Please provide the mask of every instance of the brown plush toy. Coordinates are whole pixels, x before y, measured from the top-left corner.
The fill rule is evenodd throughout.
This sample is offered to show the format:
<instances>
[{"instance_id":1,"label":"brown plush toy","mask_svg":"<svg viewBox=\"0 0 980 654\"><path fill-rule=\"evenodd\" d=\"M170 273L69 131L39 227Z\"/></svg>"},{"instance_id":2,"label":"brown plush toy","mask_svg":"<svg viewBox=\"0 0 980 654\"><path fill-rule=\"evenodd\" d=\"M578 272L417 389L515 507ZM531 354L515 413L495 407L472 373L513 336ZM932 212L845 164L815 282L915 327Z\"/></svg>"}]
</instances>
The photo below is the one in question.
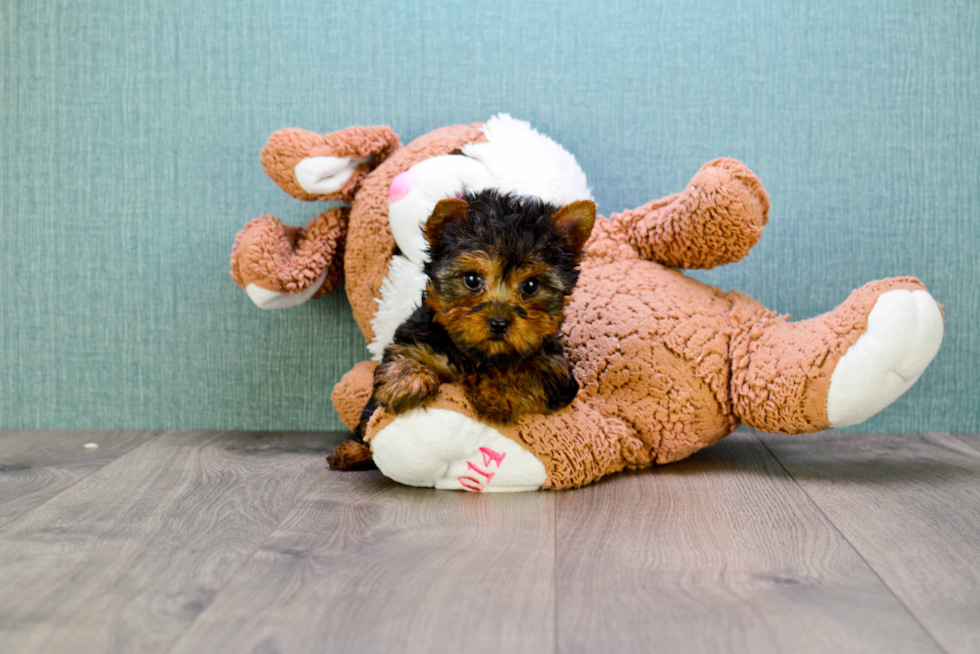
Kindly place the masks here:
<instances>
[{"instance_id":1,"label":"brown plush toy","mask_svg":"<svg viewBox=\"0 0 980 654\"><path fill-rule=\"evenodd\" d=\"M380 408L370 420L365 438L382 473L409 485L481 491L561 489L585 485L613 472L679 460L733 432L741 423L766 432L801 433L857 424L879 412L912 386L939 350L944 324L941 308L916 278L896 278L867 283L829 313L792 323L743 293L722 291L684 276L678 269L705 269L741 260L757 242L768 219L768 195L750 169L735 160L721 158L705 165L682 192L597 221L586 250L581 277L565 313L562 337L582 390L570 406L552 414L526 416L513 425L491 425L477 418L460 389L447 383L427 406L394 416ZM501 114L484 124L443 127L402 146L389 127L353 127L324 136L292 128L275 133L261 154L266 172L288 194L304 200L342 200L351 206L326 210L304 229L288 227L269 215L253 221L238 235L232 255L232 276L260 308L286 308L334 290L343 275L355 318L375 359L420 301L425 284L422 226L437 202L466 190L490 188L540 197L559 206L591 197L584 174L568 151L522 122ZM334 406L352 429L371 391L373 360L353 368L333 390Z\"/></svg>"}]
</instances>

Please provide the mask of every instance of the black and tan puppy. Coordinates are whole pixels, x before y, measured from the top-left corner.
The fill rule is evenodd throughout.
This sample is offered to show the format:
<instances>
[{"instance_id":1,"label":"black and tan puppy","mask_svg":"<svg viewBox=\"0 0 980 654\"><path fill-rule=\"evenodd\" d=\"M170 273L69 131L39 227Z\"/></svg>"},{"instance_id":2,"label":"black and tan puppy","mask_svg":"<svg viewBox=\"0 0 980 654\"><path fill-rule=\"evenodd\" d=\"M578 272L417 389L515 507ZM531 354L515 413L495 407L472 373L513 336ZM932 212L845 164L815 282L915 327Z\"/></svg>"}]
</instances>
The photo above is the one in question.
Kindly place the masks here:
<instances>
[{"instance_id":1,"label":"black and tan puppy","mask_svg":"<svg viewBox=\"0 0 980 654\"><path fill-rule=\"evenodd\" d=\"M477 413L492 422L509 423L528 413L544 413L565 407L579 390L558 338L564 307L578 279L582 250L595 221L595 203L581 200L561 208L536 199L489 190L439 202L424 227L430 259L424 268L429 280L422 305L400 326L375 373L373 394L364 409L356 436L342 445L330 460L332 468L351 469L370 465L369 451L362 441L365 425L379 405L396 414L418 407L437 394L440 384L459 381Z\"/></svg>"}]
</instances>

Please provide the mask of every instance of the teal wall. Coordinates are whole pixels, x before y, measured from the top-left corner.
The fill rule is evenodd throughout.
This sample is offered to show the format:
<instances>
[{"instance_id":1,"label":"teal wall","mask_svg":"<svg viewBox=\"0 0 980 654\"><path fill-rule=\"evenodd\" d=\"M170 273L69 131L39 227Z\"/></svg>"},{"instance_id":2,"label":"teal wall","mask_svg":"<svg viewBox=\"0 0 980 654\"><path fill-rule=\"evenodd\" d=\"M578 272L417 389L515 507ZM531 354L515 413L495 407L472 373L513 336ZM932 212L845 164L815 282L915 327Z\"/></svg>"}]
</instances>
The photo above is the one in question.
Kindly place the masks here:
<instances>
[{"instance_id":1,"label":"teal wall","mask_svg":"<svg viewBox=\"0 0 980 654\"><path fill-rule=\"evenodd\" d=\"M980 432L980 263L980 2L711 1L694 4L637 0L530 2L267 2L263 0L3 0L0 11L0 427L324 429L340 426L328 398L338 377L367 355L342 292L290 312L264 312L254 307L228 276L229 253L236 231L249 219L267 211L291 223L305 223L317 208L288 198L264 176L257 155L271 131L292 125L326 132L352 124L389 123L407 140L441 125L482 120L500 110L528 120L575 152L594 186L601 213L613 212L680 189L701 164L721 154L742 159L761 177L772 197L771 222L748 261L697 277L752 293L773 308L803 319L830 309L866 280L892 275L919 275L947 310L947 335L939 356L914 389L862 430Z\"/></svg>"}]
</instances>

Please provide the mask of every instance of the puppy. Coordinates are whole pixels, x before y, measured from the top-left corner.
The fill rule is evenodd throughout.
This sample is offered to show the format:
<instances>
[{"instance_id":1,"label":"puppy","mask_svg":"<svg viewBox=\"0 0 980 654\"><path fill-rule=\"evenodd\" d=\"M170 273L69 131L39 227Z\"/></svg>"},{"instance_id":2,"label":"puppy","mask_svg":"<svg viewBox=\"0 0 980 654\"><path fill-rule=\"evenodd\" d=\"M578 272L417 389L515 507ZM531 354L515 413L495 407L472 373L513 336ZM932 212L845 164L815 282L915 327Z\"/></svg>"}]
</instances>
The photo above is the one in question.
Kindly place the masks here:
<instances>
[{"instance_id":1,"label":"puppy","mask_svg":"<svg viewBox=\"0 0 980 654\"><path fill-rule=\"evenodd\" d=\"M528 413L546 413L569 405L579 388L558 338L564 308L578 278L582 251L595 222L595 203L580 200L562 208L533 198L486 190L439 202L423 227L430 257L424 268L429 280L421 306L398 329L374 374L373 394L365 406L355 437L343 443L329 460L333 469L352 469L371 466L370 451L362 441L367 422L380 405L395 415L423 405L437 394L441 383L459 382L477 414L491 422L511 423Z\"/></svg>"}]
</instances>

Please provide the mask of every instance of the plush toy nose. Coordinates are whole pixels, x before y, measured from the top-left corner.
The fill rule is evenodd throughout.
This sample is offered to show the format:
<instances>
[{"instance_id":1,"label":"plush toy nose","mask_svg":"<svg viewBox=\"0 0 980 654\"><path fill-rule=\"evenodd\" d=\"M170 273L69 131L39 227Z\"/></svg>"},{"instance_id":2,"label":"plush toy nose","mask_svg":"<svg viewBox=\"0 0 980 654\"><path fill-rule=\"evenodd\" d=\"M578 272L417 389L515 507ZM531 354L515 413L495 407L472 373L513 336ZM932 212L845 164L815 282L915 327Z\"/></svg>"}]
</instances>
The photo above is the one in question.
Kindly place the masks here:
<instances>
[{"instance_id":1,"label":"plush toy nose","mask_svg":"<svg viewBox=\"0 0 980 654\"><path fill-rule=\"evenodd\" d=\"M494 316L489 321L489 325L491 332L495 335L502 335L507 329L509 325L509 321L506 319L498 316Z\"/></svg>"}]
</instances>

